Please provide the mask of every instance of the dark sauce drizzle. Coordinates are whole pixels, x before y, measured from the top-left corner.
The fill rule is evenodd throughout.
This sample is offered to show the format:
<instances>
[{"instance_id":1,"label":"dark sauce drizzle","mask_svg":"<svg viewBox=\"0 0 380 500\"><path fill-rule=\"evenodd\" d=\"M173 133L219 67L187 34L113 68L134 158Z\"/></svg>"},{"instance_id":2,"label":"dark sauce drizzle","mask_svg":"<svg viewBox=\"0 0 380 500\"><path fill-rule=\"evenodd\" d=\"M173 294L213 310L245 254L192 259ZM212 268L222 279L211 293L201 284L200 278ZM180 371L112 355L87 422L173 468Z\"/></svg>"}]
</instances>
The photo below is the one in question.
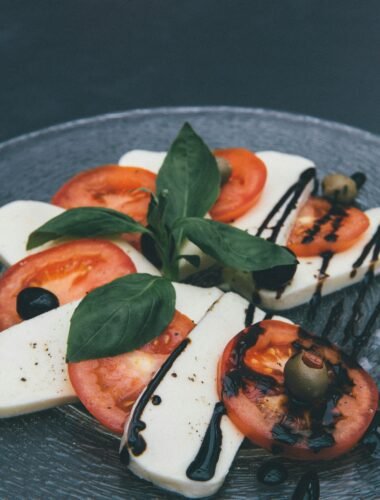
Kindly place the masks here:
<instances>
[{"instance_id":1,"label":"dark sauce drizzle","mask_svg":"<svg viewBox=\"0 0 380 500\"><path fill-rule=\"evenodd\" d=\"M226 413L226 410L223 403L219 402L215 406L211 419L206 432L199 450L195 458L188 468L186 474L189 479L196 481L208 481L214 476L221 449L222 441L222 432L220 426L222 418Z\"/></svg>"},{"instance_id":2,"label":"dark sauce drizzle","mask_svg":"<svg viewBox=\"0 0 380 500\"><path fill-rule=\"evenodd\" d=\"M370 286L374 278L375 265L379 257L380 249L380 225L374 235L364 248L361 254L352 266L353 270L351 273L351 277L355 276L358 267L362 265L365 259L373 249L370 265L361 283L359 290L358 295L352 308L352 313L344 329L344 333L342 343L344 346L348 341L349 339L353 337L357 324L361 317L361 308Z\"/></svg>"},{"instance_id":3,"label":"dark sauce drizzle","mask_svg":"<svg viewBox=\"0 0 380 500\"><path fill-rule=\"evenodd\" d=\"M325 252L321 254L322 262L321 267L319 271L318 281L316 289L310 301L309 306L308 313L308 317L310 320L314 319L318 308L321 302L323 284L328 276L327 271L330 262L334 254L333 252Z\"/></svg>"},{"instance_id":4,"label":"dark sauce drizzle","mask_svg":"<svg viewBox=\"0 0 380 500\"><path fill-rule=\"evenodd\" d=\"M373 330L373 326L374 326L377 320L380 315L380 303L379 301L369 318L361 334L354 337L351 356L353 359L357 359L359 354L362 349L368 342L371 336Z\"/></svg>"},{"instance_id":5,"label":"dark sauce drizzle","mask_svg":"<svg viewBox=\"0 0 380 500\"><path fill-rule=\"evenodd\" d=\"M312 471L309 471L304 474L301 477L292 496L292 500L319 500L320 496L320 485L318 476L316 472Z\"/></svg>"},{"instance_id":6,"label":"dark sauce drizzle","mask_svg":"<svg viewBox=\"0 0 380 500\"><path fill-rule=\"evenodd\" d=\"M322 339L323 338L328 338L329 335L339 322L339 320L343 312L344 308L344 299L342 299L336 303L332 308L325 326L321 334Z\"/></svg>"},{"instance_id":7,"label":"dark sauce drizzle","mask_svg":"<svg viewBox=\"0 0 380 500\"><path fill-rule=\"evenodd\" d=\"M275 486L280 484L284 482L288 477L288 472L286 466L278 460L268 460L261 464L257 472L257 477L258 481L266 485Z\"/></svg>"},{"instance_id":8,"label":"dark sauce drizzle","mask_svg":"<svg viewBox=\"0 0 380 500\"><path fill-rule=\"evenodd\" d=\"M140 420L146 405L147 405L156 389L177 358L184 350L190 342L190 338L185 338L166 360L149 384L139 400L135 410L131 416L130 426L128 431L127 442L128 447L135 456L141 455L146 450L146 443L140 432L146 428L146 423Z\"/></svg>"},{"instance_id":9,"label":"dark sauce drizzle","mask_svg":"<svg viewBox=\"0 0 380 500\"><path fill-rule=\"evenodd\" d=\"M271 234L267 239L272 242L276 242L279 233L285 221L295 207L305 187L316 175L315 168L311 167L302 172L297 182L290 187L280 199L269 213L257 231L256 236L260 236L266 228L267 229L271 221L281 208L285 206L284 211L280 218L273 228L271 228Z\"/></svg>"}]
</instances>

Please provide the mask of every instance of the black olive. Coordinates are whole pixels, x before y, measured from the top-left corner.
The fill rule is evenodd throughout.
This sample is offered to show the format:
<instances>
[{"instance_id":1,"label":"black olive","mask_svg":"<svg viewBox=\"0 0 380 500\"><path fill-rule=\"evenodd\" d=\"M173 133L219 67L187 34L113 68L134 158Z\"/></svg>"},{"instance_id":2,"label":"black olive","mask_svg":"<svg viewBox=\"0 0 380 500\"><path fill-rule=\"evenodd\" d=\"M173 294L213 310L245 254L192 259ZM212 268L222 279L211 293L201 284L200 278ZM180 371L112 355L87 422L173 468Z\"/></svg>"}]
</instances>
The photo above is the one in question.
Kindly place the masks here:
<instances>
[{"instance_id":1,"label":"black olive","mask_svg":"<svg viewBox=\"0 0 380 500\"><path fill-rule=\"evenodd\" d=\"M16 304L17 314L24 320L30 319L44 313L56 308L60 306L59 301L55 294L43 288L37 287L28 287L20 291L17 297Z\"/></svg>"},{"instance_id":2,"label":"black olive","mask_svg":"<svg viewBox=\"0 0 380 500\"><path fill-rule=\"evenodd\" d=\"M266 485L270 485L275 486L280 484L287 480L288 476L288 472L286 468L280 461L276 460L270 460L263 463L259 468L257 472L257 480Z\"/></svg>"},{"instance_id":3,"label":"black olive","mask_svg":"<svg viewBox=\"0 0 380 500\"><path fill-rule=\"evenodd\" d=\"M254 280L256 287L269 290L278 290L282 288L288 284L292 279L295 273L297 268L298 262L294 263L296 264L275 266L275 267L265 270L252 272L252 276ZM292 251L285 247L284 248L290 253L294 256L296 255Z\"/></svg>"},{"instance_id":4,"label":"black olive","mask_svg":"<svg viewBox=\"0 0 380 500\"><path fill-rule=\"evenodd\" d=\"M320 490L319 479L317 473L313 471L309 471L304 474L299 481L295 490L292 496L292 500L318 500L320 497Z\"/></svg>"}]
</instances>

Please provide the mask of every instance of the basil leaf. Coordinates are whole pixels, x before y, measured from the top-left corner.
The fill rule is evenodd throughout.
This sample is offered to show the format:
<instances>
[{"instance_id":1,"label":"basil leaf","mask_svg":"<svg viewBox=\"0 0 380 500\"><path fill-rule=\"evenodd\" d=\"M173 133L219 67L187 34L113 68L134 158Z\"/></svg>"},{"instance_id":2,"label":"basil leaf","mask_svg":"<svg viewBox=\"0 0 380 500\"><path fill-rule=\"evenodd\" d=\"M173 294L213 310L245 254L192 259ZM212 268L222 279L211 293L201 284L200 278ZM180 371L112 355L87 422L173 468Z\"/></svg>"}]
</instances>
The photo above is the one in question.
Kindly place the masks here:
<instances>
[{"instance_id":1,"label":"basil leaf","mask_svg":"<svg viewBox=\"0 0 380 500\"><path fill-rule=\"evenodd\" d=\"M97 207L82 207L70 209L52 219L31 233L28 240L27 245L28 250L41 245L47 242L64 236L85 238L92 237L109 235L119 233L136 232L143 233L150 231L127 215L112 209Z\"/></svg>"},{"instance_id":2,"label":"basil leaf","mask_svg":"<svg viewBox=\"0 0 380 500\"><path fill-rule=\"evenodd\" d=\"M204 252L226 266L243 271L256 271L268 269L281 265L295 265L297 261L291 253L282 247L258 237L252 236L246 232L234 227L218 222L211 220L199 218L187 218L177 222L176 227L180 227L183 231L184 235Z\"/></svg>"},{"instance_id":3,"label":"basil leaf","mask_svg":"<svg viewBox=\"0 0 380 500\"><path fill-rule=\"evenodd\" d=\"M118 355L139 348L162 333L172 319L175 311L175 290L170 281L165 278L143 274L136 273L117 279L110 283L94 290L82 300L72 316L67 349L67 361L72 362Z\"/></svg>"},{"instance_id":4,"label":"basil leaf","mask_svg":"<svg viewBox=\"0 0 380 500\"><path fill-rule=\"evenodd\" d=\"M205 143L194 131L189 124L185 123L171 147L157 176L157 193L168 192L166 203L164 218L166 224L171 227L176 220L181 217L204 216L217 199L220 188L220 176L215 158Z\"/></svg>"}]
</instances>

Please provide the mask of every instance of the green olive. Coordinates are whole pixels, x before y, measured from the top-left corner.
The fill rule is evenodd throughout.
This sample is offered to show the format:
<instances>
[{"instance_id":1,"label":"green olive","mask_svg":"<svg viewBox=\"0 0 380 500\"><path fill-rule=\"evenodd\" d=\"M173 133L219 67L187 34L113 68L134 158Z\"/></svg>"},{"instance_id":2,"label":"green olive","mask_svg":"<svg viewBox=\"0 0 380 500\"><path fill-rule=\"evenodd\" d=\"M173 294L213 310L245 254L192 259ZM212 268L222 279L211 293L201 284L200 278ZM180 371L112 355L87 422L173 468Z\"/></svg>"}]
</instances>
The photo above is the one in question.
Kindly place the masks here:
<instances>
[{"instance_id":1,"label":"green olive","mask_svg":"<svg viewBox=\"0 0 380 500\"><path fill-rule=\"evenodd\" d=\"M309 351L302 351L289 359L286 364L284 369L285 385L293 396L298 400L310 403L319 399L323 398L326 393L329 383L329 378L327 368L322 358L318 355Z\"/></svg>"},{"instance_id":2,"label":"green olive","mask_svg":"<svg viewBox=\"0 0 380 500\"><path fill-rule=\"evenodd\" d=\"M231 175L232 171L232 168L229 162L225 159L221 157L215 157L220 174L221 178L221 185L224 185L228 180Z\"/></svg>"},{"instance_id":3,"label":"green olive","mask_svg":"<svg viewBox=\"0 0 380 500\"><path fill-rule=\"evenodd\" d=\"M342 174L330 174L325 176L322 182L323 193L325 197L333 201L338 202L344 204L349 204L353 202L356 197L358 193L358 188L355 180L350 177L346 176Z\"/></svg>"}]
</instances>

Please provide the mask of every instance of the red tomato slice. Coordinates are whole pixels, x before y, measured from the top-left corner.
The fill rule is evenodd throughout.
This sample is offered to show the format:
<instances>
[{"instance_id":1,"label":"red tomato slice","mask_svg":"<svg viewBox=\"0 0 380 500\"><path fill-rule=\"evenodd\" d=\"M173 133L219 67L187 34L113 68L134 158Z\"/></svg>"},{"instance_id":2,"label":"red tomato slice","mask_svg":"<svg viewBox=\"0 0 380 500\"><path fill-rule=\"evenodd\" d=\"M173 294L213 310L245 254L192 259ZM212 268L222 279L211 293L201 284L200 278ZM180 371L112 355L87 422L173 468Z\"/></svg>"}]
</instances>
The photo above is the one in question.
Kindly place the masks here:
<instances>
[{"instance_id":1,"label":"red tomato slice","mask_svg":"<svg viewBox=\"0 0 380 500\"><path fill-rule=\"evenodd\" d=\"M175 347L187 336L194 326L193 322L183 314L176 312L172 321L161 335L146 345L141 349L117 356L68 364L69 377L74 389L80 400L90 413L101 423L115 433L122 434L124 429L124 425L130 413L133 404Z\"/></svg>"},{"instance_id":2,"label":"red tomato slice","mask_svg":"<svg viewBox=\"0 0 380 500\"><path fill-rule=\"evenodd\" d=\"M247 149L241 148L230 148L228 149L219 149L214 151L214 156L223 158L228 161L232 169L232 174L226 183L221 187L221 191L218 199L210 211L210 214L213 219L223 222L231 222L241 216L251 208L258 200L262 192L265 185L267 174L266 166L257 156Z\"/></svg>"},{"instance_id":3,"label":"red tomato slice","mask_svg":"<svg viewBox=\"0 0 380 500\"><path fill-rule=\"evenodd\" d=\"M27 257L9 268L0 279L0 331L22 321L16 310L16 299L19 292L23 289L29 287L42 287L52 292L58 297L60 305L82 298L91 290L124 275L136 272L135 266L131 259L118 247L112 243L103 240L88 239L68 242L52 248Z\"/></svg>"},{"instance_id":4,"label":"red tomato slice","mask_svg":"<svg viewBox=\"0 0 380 500\"><path fill-rule=\"evenodd\" d=\"M150 197L150 193L139 189L144 188L155 193L156 181L156 175L150 171L137 167L122 167L115 165L104 165L79 173L64 184L52 198L52 203L67 209L86 206L100 206L115 209L130 216L145 226ZM125 238L132 244L140 250L141 234L128 234Z\"/></svg>"},{"instance_id":5,"label":"red tomato slice","mask_svg":"<svg viewBox=\"0 0 380 500\"><path fill-rule=\"evenodd\" d=\"M354 207L349 207L345 208L334 206L328 201L322 198L311 197L301 210L289 237L287 245L297 256L313 256L322 254L323 252L330 251L336 253L346 250L356 243L357 241L369 227L369 220L365 213Z\"/></svg>"},{"instance_id":6,"label":"red tomato slice","mask_svg":"<svg viewBox=\"0 0 380 500\"><path fill-rule=\"evenodd\" d=\"M231 340L225 349L219 365L219 391L227 410L228 415L243 434L256 444L272 451L288 457L302 460L331 459L346 453L356 445L369 426L375 414L378 403L378 392L375 382L363 369L327 341L309 334L296 325L274 320L265 320L244 330ZM324 361L328 370L330 384L326 399L303 405L293 399L289 394L284 383L284 367L289 357L303 350L319 355Z\"/></svg>"}]
</instances>

